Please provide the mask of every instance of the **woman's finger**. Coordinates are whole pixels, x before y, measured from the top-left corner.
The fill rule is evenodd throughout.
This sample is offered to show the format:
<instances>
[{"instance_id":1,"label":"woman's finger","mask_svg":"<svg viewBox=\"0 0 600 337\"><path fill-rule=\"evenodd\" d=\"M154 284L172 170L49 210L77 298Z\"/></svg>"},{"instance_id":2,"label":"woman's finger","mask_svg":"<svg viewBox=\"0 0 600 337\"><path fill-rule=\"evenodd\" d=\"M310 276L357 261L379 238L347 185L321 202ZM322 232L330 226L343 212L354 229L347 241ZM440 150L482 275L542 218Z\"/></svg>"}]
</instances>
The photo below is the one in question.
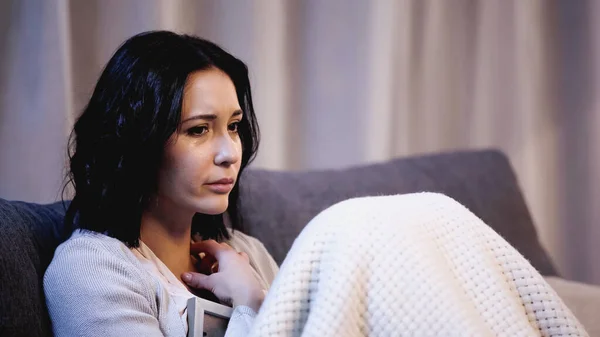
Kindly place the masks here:
<instances>
[{"instance_id":1,"label":"woman's finger","mask_svg":"<svg viewBox=\"0 0 600 337\"><path fill-rule=\"evenodd\" d=\"M199 289L205 289L213 292L215 286L213 277L205 275L198 273L191 272L187 272L182 274L182 279L185 283L194 288Z\"/></svg>"},{"instance_id":2,"label":"woman's finger","mask_svg":"<svg viewBox=\"0 0 600 337\"><path fill-rule=\"evenodd\" d=\"M227 252L232 251L231 247L227 245L221 244L213 240L207 240L203 241L197 242L191 244L190 249L191 254L198 254L202 252L209 254L213 256L218 260L223 253Z\"/></svg>"},{"instance_id":3,"label":"woman's finger","mask_svg":"<svg viewBox=\"0 0 600 337\"><path fill-rule=\"evenodd\" d=\"M237 253L248 262L249 262L249 256L246 254L248 253L242 252Z\"/></svg>"},{"instance_id":4,"label":"woman's finger","mask_svg":"<svg viewBox=\"0 0 600 337\"><path fill-rule=\"evenodd\" d=\"M210 268L211 273L215 273L219 271L219 264L220 263L216 262L212 264Z\"/></svg>"},{"instance_id":5,"label":"woman's finger","mask_svg":"<svg viewBox=\"0 0 600 337\"><path fill-rule=\"evenodd\" d=\"M208 275L211 274L211 268L213 264L217 262L217 261L212 255L206 254L196 265L197 270L201 273Z\"/></svg>"}]
</instances>

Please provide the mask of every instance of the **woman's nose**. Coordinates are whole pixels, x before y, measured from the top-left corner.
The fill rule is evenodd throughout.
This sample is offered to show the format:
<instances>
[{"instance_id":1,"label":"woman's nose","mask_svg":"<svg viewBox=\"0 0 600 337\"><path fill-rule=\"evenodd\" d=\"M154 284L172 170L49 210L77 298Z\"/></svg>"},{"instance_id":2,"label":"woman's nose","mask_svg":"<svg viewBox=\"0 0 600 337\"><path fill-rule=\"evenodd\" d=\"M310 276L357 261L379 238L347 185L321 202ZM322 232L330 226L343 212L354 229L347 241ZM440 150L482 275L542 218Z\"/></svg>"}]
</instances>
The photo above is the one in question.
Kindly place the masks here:
<instances>
[{"instance_id":1,"label":"woman's nose","mask_svg":"<svg viewBox=\"0 0 600 337\"><path fill-rule=\"evenodd\" d=\"M239 149L240 148L236 140L228 134L223 136L218 139L217 144L216 154L214 160L216 165L221 166L228 166L236 163L240 159L241 155Z\"/></svg>"}]
</instances>

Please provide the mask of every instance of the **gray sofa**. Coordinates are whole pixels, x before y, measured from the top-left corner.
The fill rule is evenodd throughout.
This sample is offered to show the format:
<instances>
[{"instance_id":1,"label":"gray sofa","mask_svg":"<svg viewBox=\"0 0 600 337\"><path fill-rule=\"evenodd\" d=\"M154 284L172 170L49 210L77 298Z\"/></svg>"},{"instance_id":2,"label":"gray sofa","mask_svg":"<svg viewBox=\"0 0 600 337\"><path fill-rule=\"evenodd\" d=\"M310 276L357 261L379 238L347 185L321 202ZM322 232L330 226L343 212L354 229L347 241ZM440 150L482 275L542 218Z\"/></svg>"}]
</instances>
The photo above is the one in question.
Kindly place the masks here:
<instances>
[{"instance_id":1,"label":"gray sofa","mask_svg":"<svg viewBox=\"0 0 600 337\"><path fill-rule=\"evenodd\" d=\"M600 288L561 279L540 243L529 212L507 158L499 151L468 151L404 158L378 164L341 170L297 172L277 172L254 169L246 171L241 181L242 213L246 232L262 241L278 263L283 260L294 239L310 219L327 207L337 202L353 197L430 191L441 192L454 198L466 206L512 244L545 276L592 335L600 336L600 324L594 316L600 309ZM44 205L0 199L0 305L0 336L51 336L51 327L45 307L42 286L42 277L63 234L64 205L60 203Z\"/></svg>"}]
</instances>

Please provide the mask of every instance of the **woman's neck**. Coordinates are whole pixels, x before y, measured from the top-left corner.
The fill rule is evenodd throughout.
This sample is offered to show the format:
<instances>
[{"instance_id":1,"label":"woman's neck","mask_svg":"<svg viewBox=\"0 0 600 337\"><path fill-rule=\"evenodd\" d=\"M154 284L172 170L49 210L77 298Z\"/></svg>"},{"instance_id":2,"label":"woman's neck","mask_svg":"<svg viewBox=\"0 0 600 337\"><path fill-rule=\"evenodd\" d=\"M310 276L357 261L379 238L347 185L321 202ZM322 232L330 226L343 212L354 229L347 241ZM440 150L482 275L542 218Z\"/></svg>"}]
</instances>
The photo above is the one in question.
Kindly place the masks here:
<instances>
[{"instance_id":1,"label":"woman's neck","mask_svg":"<svg viewBox=\"0 0 600 337\"><path fill-rule=\"evenodd\" d=\"M140 231L140 238L167 267L180 280L181 274L188 271L194 271L194 266L190 254L191 230L191 225L193 214L184 215L183 212L167 211L156 209L147 210L142 216Z\"/></svg>"}]
</instances>

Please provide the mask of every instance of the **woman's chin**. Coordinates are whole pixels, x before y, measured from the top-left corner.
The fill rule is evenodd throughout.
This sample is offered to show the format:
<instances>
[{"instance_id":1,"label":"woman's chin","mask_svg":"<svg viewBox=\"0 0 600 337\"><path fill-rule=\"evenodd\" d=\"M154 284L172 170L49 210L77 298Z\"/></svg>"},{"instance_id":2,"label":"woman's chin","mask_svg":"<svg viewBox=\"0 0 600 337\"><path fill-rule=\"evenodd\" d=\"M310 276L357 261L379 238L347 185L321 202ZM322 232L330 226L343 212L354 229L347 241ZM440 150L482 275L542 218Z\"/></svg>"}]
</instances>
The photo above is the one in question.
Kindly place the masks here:
<instances>
[{"instance_id":1,"label":"woman's chin","mask_svg":"<svg viewBox=\"0 0 600 337\"><path fill-rule=\"evenodd\" d=\"M205 199L198 203L196 208L196 212L209 215L216 215L221 214L227 211L228 205L228 199L222 200L207 200Z\"/></svg>"}]
</instances>

